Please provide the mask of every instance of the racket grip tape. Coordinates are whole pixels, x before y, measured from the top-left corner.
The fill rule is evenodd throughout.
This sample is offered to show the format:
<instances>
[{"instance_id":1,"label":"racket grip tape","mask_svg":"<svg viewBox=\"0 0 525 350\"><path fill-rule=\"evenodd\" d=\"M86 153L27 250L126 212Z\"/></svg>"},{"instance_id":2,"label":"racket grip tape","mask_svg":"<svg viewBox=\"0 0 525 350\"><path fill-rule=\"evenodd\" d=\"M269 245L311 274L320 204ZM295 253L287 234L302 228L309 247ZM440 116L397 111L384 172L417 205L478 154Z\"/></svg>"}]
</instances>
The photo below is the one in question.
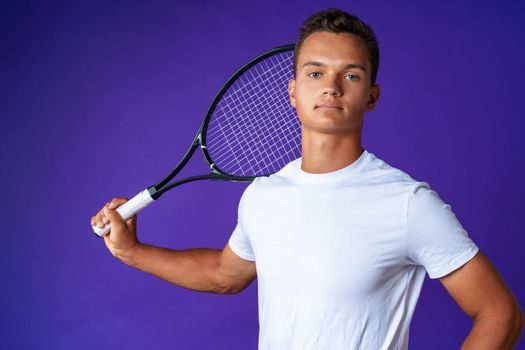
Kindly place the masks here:
<instances>
[{"instance_id":1,"label":"racket grip tape","mask_svg":"<svg viewBox=\"0 0 525 350\"><path fill-rule=\"evenodd\" d=\"M128 201L122 205L115 210L120 214L124 221L129 219L141 210L153 202L154 200L151 195L149 189L146 189L138 194ZM112 224L108 223L102 229L97 226L92 226L93 230L97 236L102 237L106 235L110 230Z\"/></svg>"}]
</instances>

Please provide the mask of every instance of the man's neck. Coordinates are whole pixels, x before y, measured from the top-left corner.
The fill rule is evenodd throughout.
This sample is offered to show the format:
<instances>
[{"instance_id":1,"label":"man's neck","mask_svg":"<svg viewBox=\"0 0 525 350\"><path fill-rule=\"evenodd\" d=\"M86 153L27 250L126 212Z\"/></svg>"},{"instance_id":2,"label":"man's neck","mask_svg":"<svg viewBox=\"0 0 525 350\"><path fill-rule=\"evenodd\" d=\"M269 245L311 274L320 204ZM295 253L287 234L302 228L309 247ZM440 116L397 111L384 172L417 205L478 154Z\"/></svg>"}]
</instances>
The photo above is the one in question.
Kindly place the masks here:
<instances>
[{"instance_id":1,"label":"man's neck","mask_svg":"<svg viewBox=\"0 0 525 350\"><path fill-rule=\"evenodd\" d=\"M336 134L327 134L313 133L303 130L302 141L302 158L301 169L306 172L315 174L332 172L343 168L351 164L359 158L364 151L361 145L361 132L356 130L356 133L344 135Z\"/></svg>"}]
</instances>

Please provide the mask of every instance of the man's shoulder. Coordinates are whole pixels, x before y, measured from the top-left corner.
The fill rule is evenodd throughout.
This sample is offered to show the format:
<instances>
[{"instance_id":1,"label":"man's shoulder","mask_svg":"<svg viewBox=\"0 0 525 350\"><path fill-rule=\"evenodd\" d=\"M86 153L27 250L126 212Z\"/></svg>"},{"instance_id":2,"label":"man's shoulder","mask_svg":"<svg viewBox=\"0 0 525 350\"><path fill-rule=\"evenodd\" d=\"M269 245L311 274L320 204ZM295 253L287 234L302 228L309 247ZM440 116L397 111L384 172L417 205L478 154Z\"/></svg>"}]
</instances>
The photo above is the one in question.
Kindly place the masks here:
<instances>
[{"instance_id":1,"label":"man's shoulder","mask_svg":"<svg viewBox=\"0 0 525 350\"><path fill-rule=\"evenodd\" d=\"M253 181L251 185L252 187L267 186L276 186L289 184L291 178L293 178L296 174L300 165L301 158L297 158L288 162L286 165L276 172L268 176L262 176L257 178Z\"/></svg>"},{"instance_id":2,"label":"man's shoulder","mask_svg":"<svg viewBox=\"0 0 525 350\"><path fill-rule=\"evenodd\" d=\"M383 185L401 186L408 189L420 182L422 182L415 179L405 171L383 160L372 153L369 153L369 161L366 168L361 173L362 181L370 186Z\"/></svg>"},{"instance_id":3,"label":"man's shoulder","mask_svg":"<svg viewBox=\"0 0 525 350\"><path fill-rule=\"evenodd\" d=\"M298 165L301 159L299 158L289 162L282 168L276 172L268 176L264 176L256 177L246 188L243 194L243 197L251 197L251 194L256 193L262 193L271 188L285 187L290 185L291 183L290 179L294 177L293 173L295 172Z\"/></svg>"}]
</instances>

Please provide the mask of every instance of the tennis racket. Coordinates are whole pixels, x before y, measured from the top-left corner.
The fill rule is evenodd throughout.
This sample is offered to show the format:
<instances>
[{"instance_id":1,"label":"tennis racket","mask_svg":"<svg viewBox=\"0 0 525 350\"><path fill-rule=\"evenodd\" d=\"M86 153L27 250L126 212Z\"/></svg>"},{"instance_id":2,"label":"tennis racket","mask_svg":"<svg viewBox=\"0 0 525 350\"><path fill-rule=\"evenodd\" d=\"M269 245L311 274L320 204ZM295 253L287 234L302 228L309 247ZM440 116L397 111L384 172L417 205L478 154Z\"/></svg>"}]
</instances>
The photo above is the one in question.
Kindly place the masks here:
<instances>
[{"instance_id":1,"label":"tennis racket","mask_svg":"<svg viewBox=\"0 0 525 350\"><path fill-rule=\"evenodd\" d=\"M281 169L285 165L301 155L301 127L295 112L289 101L288 82L293 76L293 55L294 45L284 45L263 53L240 68L222 87L214 98L190 147L175 168L162 180L156 184L147 188L116 209L125 221L170 190L182 184L198 180L251 181L257 177L270 175ZM181 170L200 146L203 158L211 170L208 174L197 175L170 182ZM101 238L111 230L109 222L104 228L92 226L94 232Z\"/></svg>"}]
</instances>

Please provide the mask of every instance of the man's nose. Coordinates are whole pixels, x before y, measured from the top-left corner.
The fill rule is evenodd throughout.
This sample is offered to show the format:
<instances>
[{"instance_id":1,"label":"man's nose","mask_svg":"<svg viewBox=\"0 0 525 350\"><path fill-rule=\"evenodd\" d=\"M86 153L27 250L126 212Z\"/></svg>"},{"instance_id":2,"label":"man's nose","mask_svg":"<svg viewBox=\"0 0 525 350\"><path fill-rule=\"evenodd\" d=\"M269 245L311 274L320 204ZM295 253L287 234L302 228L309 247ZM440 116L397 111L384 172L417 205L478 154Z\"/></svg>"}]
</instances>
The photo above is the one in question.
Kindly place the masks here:
<instances>
[{"instance_id":1,"label":"man's nose","mask_svg":"<svg viewBox=\"0 0 525 350\"><path fill-rule=\"evenodd\" d=\"M322 94L325 95L330 95L337 96L341 95L341 89L340 82L335 78L330 77L330 78L325 80L325 84L322 90Z\"/></svg>"}]
</instances>

